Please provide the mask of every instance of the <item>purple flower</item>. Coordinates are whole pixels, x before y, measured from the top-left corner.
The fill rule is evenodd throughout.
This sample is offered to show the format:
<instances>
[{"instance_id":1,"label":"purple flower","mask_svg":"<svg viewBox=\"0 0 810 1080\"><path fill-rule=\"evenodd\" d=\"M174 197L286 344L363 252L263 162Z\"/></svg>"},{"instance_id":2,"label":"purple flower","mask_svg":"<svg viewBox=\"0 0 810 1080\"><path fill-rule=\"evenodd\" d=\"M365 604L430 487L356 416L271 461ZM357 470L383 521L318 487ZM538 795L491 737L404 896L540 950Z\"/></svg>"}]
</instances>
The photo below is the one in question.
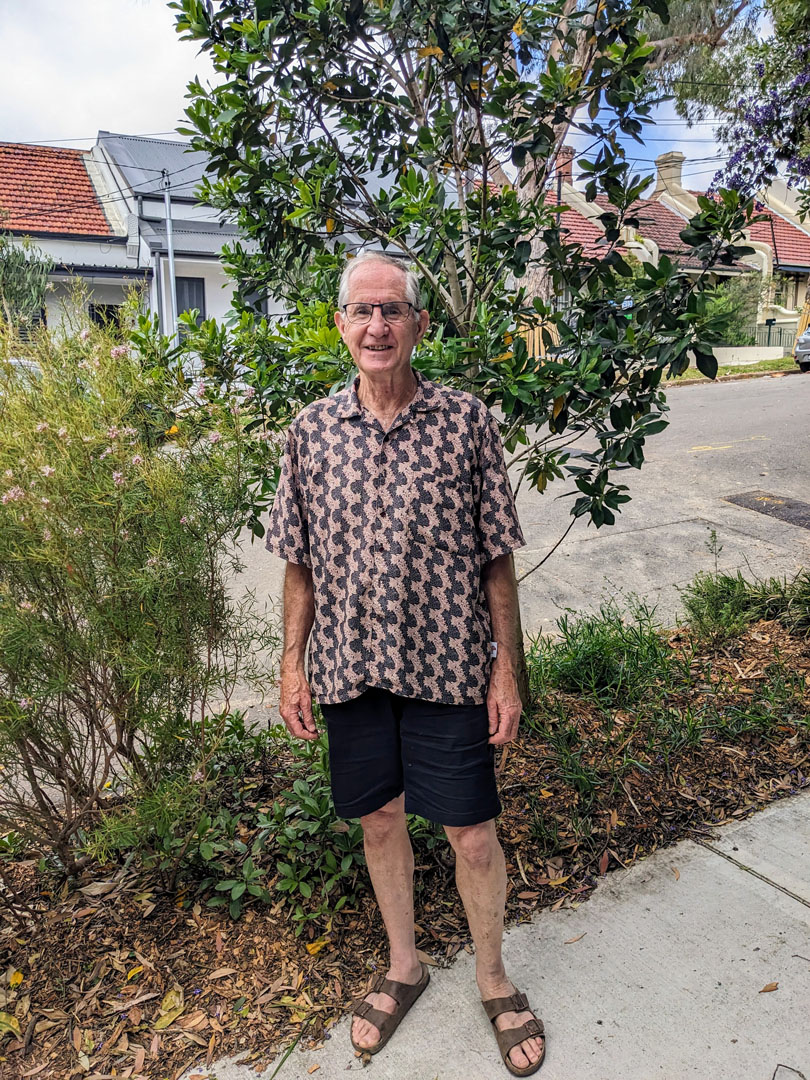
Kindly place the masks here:
<instances>
[{"instance_id":1,"label":"purple flower","mask_svg":"<svg viewBox=\"0 0 810 1080\"><path fill-rule=\"evenodd\" d=\"M144 460L142 456L137 453L132 459L132 464L136 466L142 465Z\"/></svg>"},{"instance_id":2,"label":"purple flower","mask_svg":"<svg viewBox=\"0 0 810 1080\"><path fill-rule=\"evenodd\" d=\"M23 488L15 485L2 495L2 503L6 504L9 502L21 500L26 494Z\"/></svg>"},{"instance_id":3,"label":"purple flower","mask_svg":"<svg viewBox=\"0 0 810 1080\"><path fill-rule=\"evenodd\" d=\"M29 698L23 697L19 699L18 705L21 709L26 710L30 707L31 702Z\"/></svg>"},{"instance_id":4,"label":"purple flower","mask_svg":"<svg viewBox=\"0 0 810 1080\"><path fill-rule=\"evenodd\" d=\"M56 471L54 467L47 465L42 466L40 470L43 476L50 477L54 475Z\"/></svg>"},{"instance_id":5,"label":"purple flower","mask_svg":"<svg viewBox=\"0 0 810 1080\"><path fill-rule=\"evenodd\" d=\"M124 482L124 474L119 471L115 471L112 475L113 481L116 486L121 486Z\"/></svg>"},{"instance_id":6,"label":"purple flower","mask_svg":"<svg viewBox=\"0 0 810 1080\"><path fill-rule=\"evenodd\" d=\"M36 432L39 433L45 432L49 430L49 424L43 421L37 424L36 428Z\"/></svg>"},{"instance_id":7,"label":"purple flower","mask_svg":"<svg viewBox=\"0 0 810 1080\"><path fill-rule=\"evenodd\" d=\"M216 431L211 431L208 436L210 443L214 444L218 443L221 439L221 434Z\"/></svg>"},{"instance_id":8,"label":"purple flower","mask_svg":"<svg viewBox=\"0 0 810 1080\"><path fill-rule=\"evenodd\" d=\"M42 497L40 501L42 506L46 508L50 506L50 499L46 498L47 497Z\"/></svg>"},{"instance_id":9,"label":"purple flower","mask_svg":"<svg viewBox=\"0 0 810 1080\"><path fill-rule=\"evenodd\" d=\"M88 340L90 336L90 330L87 328L83 328L79 334L79 339L83 342Z\"/></svg>"},{"instance_id":10,"label":"purple flower","mask_svg":"<svg viewBox=\"0 0 810 1080\"><path fill-rule=\"evenodd\" d=\"M186 516L182 516L180 519L180 524L182 525L186 525L188 524L188 520Z\"/></svg>"},{"instance_id":11,"label":"purple flower","mask_svg":"<svg viewBox=\"0 0 810 1080\"><path fill-rule=\"evenodd\" d=\"M58 431L57 434L60 439L65 439L68 435L68 430L62 426Z\"/></svg>"},{"instance_id":12,"label":"purple flower","mask_svg":"<svg viewBox=\"0 0 810 1080\"><path fill-rule=\"evenodd\" d=\"M115 346L110 350L110 357L113 359L121 358L127 355L129 351L129 347L126 345L121 345Z\"/></svg>"}]
</instances>

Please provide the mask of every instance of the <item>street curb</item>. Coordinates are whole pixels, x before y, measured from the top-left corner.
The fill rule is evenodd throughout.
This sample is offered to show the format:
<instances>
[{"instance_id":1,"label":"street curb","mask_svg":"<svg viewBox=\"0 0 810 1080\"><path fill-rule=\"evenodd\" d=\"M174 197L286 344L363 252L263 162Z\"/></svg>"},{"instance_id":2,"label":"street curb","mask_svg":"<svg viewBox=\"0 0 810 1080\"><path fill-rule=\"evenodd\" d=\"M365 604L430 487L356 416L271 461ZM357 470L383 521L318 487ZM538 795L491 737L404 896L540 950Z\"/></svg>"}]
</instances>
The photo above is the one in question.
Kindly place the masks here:
<instances>
[{"instance_id":1,"label":"street curb","mask_svg":"<svg viewBox=\"0 0 810 1080\"><path fill-rule=\"evenodd\" d=\"M808 374L797 368L796 370L779 371L775 370L771 372L763 371L719 376L713 380L705 378L698 378L685 380L673 381L666 385L675 387L702 385L711 385L716 383L748 380L767 377L800 375Z\"/></svg>"}]
</instances>

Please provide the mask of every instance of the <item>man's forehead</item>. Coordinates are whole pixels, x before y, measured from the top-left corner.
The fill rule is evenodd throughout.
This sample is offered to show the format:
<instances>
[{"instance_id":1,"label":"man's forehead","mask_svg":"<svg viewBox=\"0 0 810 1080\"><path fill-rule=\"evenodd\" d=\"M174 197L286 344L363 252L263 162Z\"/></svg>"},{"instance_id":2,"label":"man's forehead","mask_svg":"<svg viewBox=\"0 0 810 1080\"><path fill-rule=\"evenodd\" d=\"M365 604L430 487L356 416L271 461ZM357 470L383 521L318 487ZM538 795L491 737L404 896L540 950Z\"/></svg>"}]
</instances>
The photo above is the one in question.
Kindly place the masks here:
<instances>
[{"instance_id":1,"label":"man's forehead","mask_svg":"<svg viewBox=\"0 0 810 1080\"><path fill-rule=\"evenodd\" d=\"M348 290L349 302L370 302L405 299L406 289L405 272L381 262L370 261L369 263L357 268L350 277Z\"/></svg>"}]
</instances>

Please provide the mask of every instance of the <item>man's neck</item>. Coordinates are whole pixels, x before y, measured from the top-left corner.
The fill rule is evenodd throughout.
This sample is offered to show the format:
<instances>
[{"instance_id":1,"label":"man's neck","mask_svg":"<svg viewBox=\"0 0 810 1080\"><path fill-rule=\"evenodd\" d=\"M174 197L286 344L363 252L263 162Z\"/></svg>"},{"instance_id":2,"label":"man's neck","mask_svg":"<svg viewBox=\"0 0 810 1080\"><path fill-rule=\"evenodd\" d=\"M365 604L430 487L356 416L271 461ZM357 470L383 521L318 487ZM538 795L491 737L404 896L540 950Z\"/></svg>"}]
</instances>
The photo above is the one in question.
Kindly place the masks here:
<instances>
[{"instance_id":1,"label":"man's neck","mask_svg":"<svg viewBox=\"0 0 810 1080\"><path fill-rule=\"evenodd\" d=\"M383 381L372 380L360 372L357 390L358 401L380 420L392 420L414 399L418 386L418 382L412 369L408 368L403 378L395 379L388 377Z\"/></svg>"}]
</instances>

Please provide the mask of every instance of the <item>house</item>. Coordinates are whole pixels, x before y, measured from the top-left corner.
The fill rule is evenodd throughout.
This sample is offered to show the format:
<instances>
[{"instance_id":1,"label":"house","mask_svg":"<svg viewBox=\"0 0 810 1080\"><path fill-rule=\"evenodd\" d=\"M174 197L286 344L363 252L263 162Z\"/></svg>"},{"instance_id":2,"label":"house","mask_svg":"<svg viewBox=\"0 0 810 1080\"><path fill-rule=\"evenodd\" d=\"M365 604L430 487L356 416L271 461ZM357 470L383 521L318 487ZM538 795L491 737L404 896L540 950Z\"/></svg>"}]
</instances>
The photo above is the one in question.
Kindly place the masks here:
<instances>
[{"instance_id":1,"label":"house","mask_svg":"<svg viewBox=\"0 0 810 1080\"><path fill-rule=\"evenodd\" d=\"M133 286L144 286L150 273L129 251L126 230L119 222L112 200L89 153L81 150L3 142L0 146L0 227L14 236L29 236L54 262L45 304L39 321L57 326L71 306L71 279L80 278L86 286L88 310L91 319L100 320L111 316Z\"/></svg>"},{"instance_id":2,"label":"house","mask_svg":"<svg viewBox=\"0 0 810 1080\"><path fill-rule=\"evenodd\" d=\"M142 288L145 306L159 314L162 328L167 335L173 331L169 265L169 230L173 246L177 313L196 309L199 320L211 316L221 319L231 307L235 287L220 263L223 246L239 237L237 227L221 220L219 211L198 201L194 193L206 170L207 155L191 150L187 142L101 132L90 151L0 142L0 227L21 237L30 236L55 262L43 320L56 326L71 307L71 279L80 278L86 290L85 302L90 319L114 319L132 286ZM168 183L170 215L166 212L166 184Z\"/></svg>"},{"instance_id":3,"label":"house","mask_svg":"<svg viewBox=\"0 0 810 1080\"><path fill-rule=\"evenodd\" d=\"M211 316L221 320L231 307L235 287L220 263L223 246L239 238L237 226L222 221L219 210L198 201L195 192L205 173L208 157L202 152L191 150L187 142L100 131L91 153L92 161L106 190L117 195L114 204L118 227L126 231L129 249L137 255L138 264L149 271L149 307L159 313L162 327L169 333L171 323L169 237L165 192L168 183L176 287L177 313L193 310L199 311L198 321Z\"/></svg>"},{"instance_id":4,"label":"house","mask_svg":"<svg viewBox=\"0 0 810 1080\"><path fill-rule=\"evenodd\" d=\"M810 233L799 221L791 205L790 192L778 181L761 194L761 199L756 205L757 214L764 219L751 225L748 231L748 244L755 249L755 254L744 258L745 264L761 272L767 289L761 308L758 321L763 326L771 325L777 331L782 330L785 343L793 336L810 287ZM651 198L687 219L699 211L697 199L701 192L684 188L682 178L684 155L678 152L661 154L656 160L657 170L656 187Z\"/></svg>"}]
</instances>

